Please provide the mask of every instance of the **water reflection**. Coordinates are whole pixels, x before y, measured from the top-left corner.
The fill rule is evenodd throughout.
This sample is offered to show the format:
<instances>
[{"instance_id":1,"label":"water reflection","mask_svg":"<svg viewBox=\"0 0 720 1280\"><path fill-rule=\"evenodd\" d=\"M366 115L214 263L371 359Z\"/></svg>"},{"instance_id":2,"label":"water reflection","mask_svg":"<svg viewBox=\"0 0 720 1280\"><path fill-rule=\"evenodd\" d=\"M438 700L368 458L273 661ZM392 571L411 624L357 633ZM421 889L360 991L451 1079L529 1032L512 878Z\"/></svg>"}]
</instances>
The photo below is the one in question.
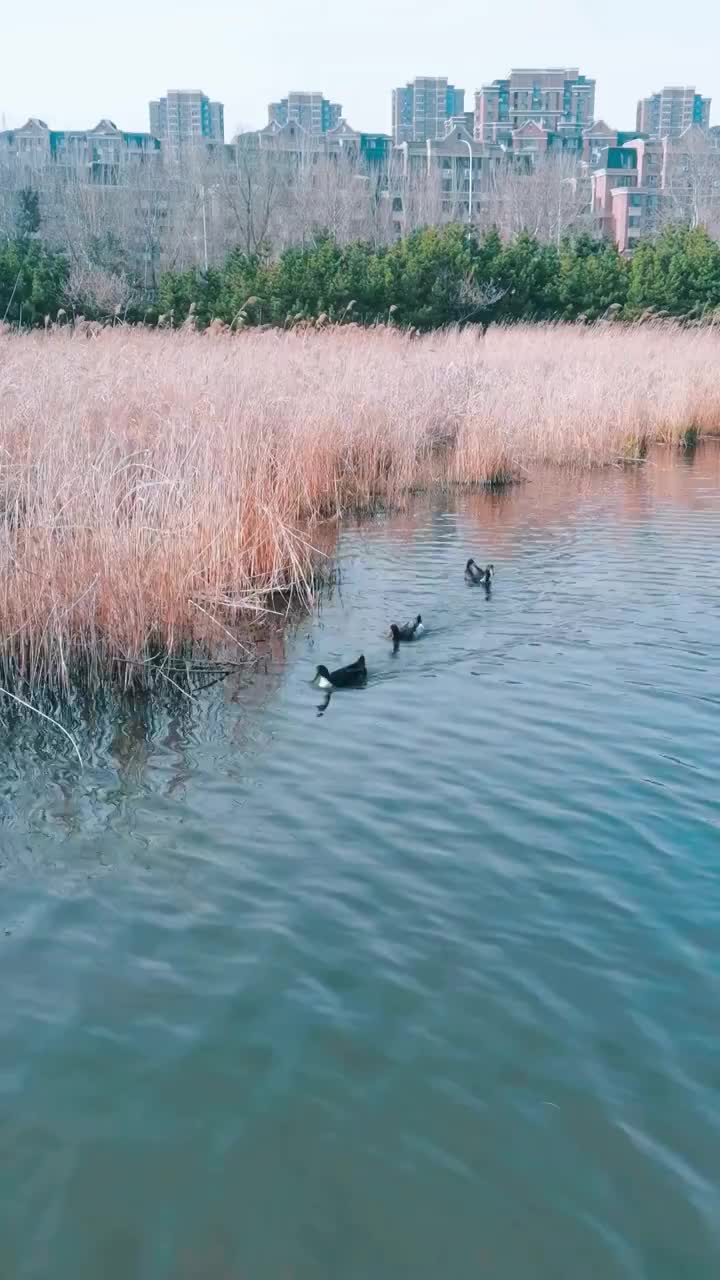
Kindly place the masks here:
<instances>
[{"instance_id":1,"label":"water reflection","mask_svg":"<svg viewBox=\"0 0 720 1280\"><path fill-rule=\"evenodd\" d=\"M67 713L87 762L82 775L46 725L10 710L0 745L0 940L3 964L0 1057L0 1273L21 1280L63 1279L164 1280L189 1275L301 1280L492 1275L555 1279L581 1271L608 1279L714 1279L720 1254L717 1211L716 940L720 919L717 835L718 598L713 550L720 532L720 453L703 447L693 458L659 452L644 466L576 476L551 471L505 493L451 495L345 531L338 582L313 619L278 619L260 638L260 661L152 695L78 697ZM321 715L311 680L319 660L334 670L364 651L368 687L332 695ZM393 652L387 620L421 613L428 635ZM492 592L466 583L467 557L497 566Z\"/></svg>"}]
</instances>

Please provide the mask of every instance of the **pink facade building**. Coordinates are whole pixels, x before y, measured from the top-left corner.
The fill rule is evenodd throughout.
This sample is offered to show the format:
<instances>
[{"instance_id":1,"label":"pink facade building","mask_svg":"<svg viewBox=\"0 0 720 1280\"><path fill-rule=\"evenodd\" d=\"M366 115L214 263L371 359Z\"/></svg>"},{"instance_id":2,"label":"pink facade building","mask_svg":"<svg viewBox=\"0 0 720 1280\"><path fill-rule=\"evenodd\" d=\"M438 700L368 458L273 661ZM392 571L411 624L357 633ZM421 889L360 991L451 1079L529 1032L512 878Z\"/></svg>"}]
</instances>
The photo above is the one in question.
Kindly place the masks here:
<instances>
[{"instance_id":1,"label":"pink facade building","mask_svg":"<svg viewBox=\"0 0 720 1280\"><path fill-rule=\"evenodd\" d=\"M666 176L667 147L658 141L637 138L622 145L608 147L602 158L601 166L592 173L592 208L598 230L604 235L614 240L619 250L624 253L631 251L638 239L655 229L658 218L661 196Z\"/></svg>"}]
</instances>

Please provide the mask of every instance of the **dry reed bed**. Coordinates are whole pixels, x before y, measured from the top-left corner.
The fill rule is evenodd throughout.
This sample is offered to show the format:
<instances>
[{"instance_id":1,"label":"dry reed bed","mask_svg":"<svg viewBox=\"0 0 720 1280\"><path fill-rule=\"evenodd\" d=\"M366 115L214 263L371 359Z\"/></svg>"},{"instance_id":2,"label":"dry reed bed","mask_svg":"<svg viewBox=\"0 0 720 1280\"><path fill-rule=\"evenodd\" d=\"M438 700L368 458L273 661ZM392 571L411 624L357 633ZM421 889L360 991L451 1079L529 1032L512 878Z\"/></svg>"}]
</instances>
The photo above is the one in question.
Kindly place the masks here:
<instances>
[{"instance_id":1,"label":"dry reed bed","mask_svg":"<svg viewBox=\"0 0 720 1280\"><path fill-rule=\"evenodd\" d=\"M483 341L473 331L439 333L412 340L393 330L336 329L303 335L272 332L216 337L117 328L89 340L68 333L0 336L0 670L3 684L67 686L79 672L91 683L110 675L137 681L153 653L214 652L232 642L236 622L262 615L270 588L292 588L309 600L317 557L313 524L352 509L400 501L409 490L435 483L477 483L529 471L541 461L587 467L633 455L645 440L679 440L689 426L712 432L720 426L720 339L711 330L550 326L491 330Z\"/></svg>"}]
</instances>

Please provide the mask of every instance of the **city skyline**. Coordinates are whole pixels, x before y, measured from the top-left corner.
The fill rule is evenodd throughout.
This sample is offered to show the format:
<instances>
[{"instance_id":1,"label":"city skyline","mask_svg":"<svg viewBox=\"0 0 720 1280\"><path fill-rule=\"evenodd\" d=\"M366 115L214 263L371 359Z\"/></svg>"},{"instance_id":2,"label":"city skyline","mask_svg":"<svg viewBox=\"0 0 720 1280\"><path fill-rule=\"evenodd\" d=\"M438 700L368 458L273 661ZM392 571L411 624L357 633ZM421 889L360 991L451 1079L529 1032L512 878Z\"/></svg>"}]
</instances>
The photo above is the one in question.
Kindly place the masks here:
<instances>
[{"instance_id":1,"label":"city skyline","mask_svg":"<svg viewBox=\"0 0 720 1280\"><path fill-rule=\"evenodd\" d=\"M579 131L593 123L608 123L594 108L596 81L570 68L512 68L507 79L497 79L474 92L475 108L463 111L465 91L447 83L447 77L415 77L413 82L391 91L391 120L389 130L358 129L354 131L386 137L393 142L439 139L452 123L462 123L477 140L509 143L522 117L551 129L570 127ZM330 103L320 91L292 90L285 99L268 103L266 124L225 134L225 104L209 98L201 89L169 89L166 96L148 102L149 118L143 129L127 131L138 135L148 133L166 144L181 141L232 141L234 137L293 121L311 135L350 125L340 103ZM668 85L636 100L636 131L651 136L678 135L691 125L711 126L711 96L698 93L695 85ZM444 110L425 110L407 127L403 127L399 95L413 95L415 86L443 85ZM67 125L43 118L38 112L31 112L20 121L11 121L2 112L0 130L19 130L34 124L67 132ZM526 89L514 93L514 109L498 107L494 97L524 84ZM122 131L124 126L106 115L100 121ZM564 77L565 102L561 111L559 89ZM75 132L91 132L93 127L82 125ZM618 131L631 134L632 126Z\"/></svg>"},{"instance_id":2,"label":"city skyline","mask_svg":"<svg viewBox=\"0 0 720 1280\"><path fill-rule=\"evenodd\" d=\"M299 13L289 0L277 0L272 30L261 12L238 13L228 0L213 0L203 9L203 24L177 22L178 9L162 2L151 11L131 0L120 26L84 0L72 0L60 10L40 0L31 13L11 10L4 31L8 47L33 48L33 58L16 58L4 69L0 90L0 113L8 127L20 126L29 116L39 116L55 127L86 127L106 116L128 131L147 129L147 104L171 86L198 88L225 105L226 138L241 128L261 128L267 118L267 106L293 90L321 89L330 101L343 103L343 115L356 128L391 133L391 90L419 76L443 77L465 88L467 106L480 86L508 73L510 67L578 65L597 82L596 115L620 128L633 127L638 101L666 85L696 85L703 95L720 100L720 71L714 53L720 38L720 14L710 0L697 0L691 35L680 42L675 31L677 9L666 0L641 0L632 13L617 0L608 0L601 21L576 0L564 12L564 22L553 31L529 0L517 0L511 34L490 7L461 0L440 24L435 6L411 5L405 0L392 8L367 0L360 26L351 14L331 13L311 0ZM34 35L39 21L44 36L37 58ZM113 54L110 58L88 56L97 47ZM142 28L143 40L132 38Z\"/></svg>"}]
</instances>

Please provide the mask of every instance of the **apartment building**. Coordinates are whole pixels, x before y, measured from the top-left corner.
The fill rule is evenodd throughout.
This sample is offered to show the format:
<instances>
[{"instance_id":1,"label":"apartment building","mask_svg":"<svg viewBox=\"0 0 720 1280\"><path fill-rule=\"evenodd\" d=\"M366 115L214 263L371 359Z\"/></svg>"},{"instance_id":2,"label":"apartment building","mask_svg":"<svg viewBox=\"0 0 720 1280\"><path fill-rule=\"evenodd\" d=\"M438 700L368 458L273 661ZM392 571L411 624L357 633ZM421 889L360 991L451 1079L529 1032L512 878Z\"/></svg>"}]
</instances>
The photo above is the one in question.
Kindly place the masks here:
<instances>
[{"instance_id":1,"label":"apartment building","mask_svg":"<svg viewBox=\"0 0 720 1280\"><path fill-rule=\"evenodd\" d=\"M634 132L628 134L612 129L602 120L596 121L581 131L553 132L538 122L529 120L512 132L510 145L505 148L514 155L534 164L543 159L561 154L582 163L587 167L597 166L606 147L617 145L636 136Z\"/></svg>"},{"instance_id":2,"label":"apartment building","mask_svg":"<svg viewBox=\"0 0 720 1280\"><path fill-rule=\"evenodd\" d=\"M466 92L448 83L447 77L417 77L403 86L392 90L392 133L394 144L399 145L406 142L422 142L443 137L449 121L459 118L465 119L464 101Z\"/></svg>"},{"instance_id":3,"label":"apartment building","mask_svg":"<svg viewBox=\"0 0 720 1280\"><path fill-rule=\"evenodd\" d=\"M637 240L656 226L667 175L666 166L667 150L659 139L636 138L619 146L610 146L603 153L598 168L592 173L592 209L597 230L602 234L614 240L621 253L630 252Z\"/></svg>"},{"instance_id":4,"label":"apartment building","mask_svg":"<svg viewBox=\"0 0 720 1280\"><path fill-rule=\"evenodd\" d=\"M404 215L412 203L415 187L419 186L425 199L435 200L435 206L427 210L429 216L469 218L471 206L473 219L479 215L492 185L493 175L508 162L507 154L499 145L479 143L462 123L451 124L442 138L413 142L405 142L394 148L391 177L394 200L394 224L397 235L405 229ZM412 182L415 177L419 179L435 178L435 185L425 186Z\"/></svg>"},{"instance_id":5,"label":"apartment building","mask_svg":"<svg viewBox=\"0 0 720 1280\"><path fill-rule=\"evenodd\" d=\"M391 139L387 134L356 131L341 117L335 126L321 133L314 133L292 120L280 125L273 119L262 129L238 134L226 150L231 161L236 161L238 151L249 153L260 151L268 152L284 164L315 163L318 157L339 158L344 155L366 168L387 167L391 147Z\"/></svg>"},{"instance_id":6,"label":"apartment building","mask_svg":"<svg viewBox=\"0 0 720 1280\"><path fill-rule=\"evenodd\" d=\"M660 91L638 101L636 123L638 132L655 138L670 137L678 137L692 126L698 126L705 129L709 127L711 99L702 96L696 92L695 86L666 86Z\"/></svg>"},{"instance_id":7,"label":"apartment building","mask_svg":"<svg viewBox=\"0 0 720 1280\"><path fill-rule=\"evenodd\" d=\"M531 122L542 126L550 133L580 135L594 120L595 98L595 80L580 74L577 68L558 68L512 69L507 77L482 86L475 96L475 136L477 140L511 146L513 133Z\"/></svg>"},{"instance_id":8,"label":"apartment building","mask_svg":"<svg viewBox=\"0 0 720 1280\"><path fill-rule=\"evenodd\" d=\"M217 101L211 101L201 90L169 90L166 96L149 103L150 132L162 142L172 148L200 145L207 141L220 142L224 141L224 105Z\"/></svg>"},{"instance_id":9,"label":"apartment building","mask_svg":"<svg viewBox=\"0 0 720 1280\"><path fill-rule=\"evenodd\" d=\"M160 153L161 143L152 134L122 131L109 119L103 119L93 128L86 130L53 130L41 119L31 118L20 128L0 132L0 162L13 163L30 172L40 171L50 165L102 181L111 181L115 170L124 163L144 161Z\"/></svg>"},{"instance_id":10,"label":"apartment building","mask_svg":"<svg viewBox=\"0 0 720 1280\"><path fill-rule=\"evenodd\" d=\"M321 92L291 91L286 98L268 105L268 123L283 126L291 122L298 125L311 135L322 135L335 128L342 119L342 106L338 103L334 103L325 98Z\"/></svg>"},{"instance_id":11,"label":"apartment building","mask_svg":"<svg viewBox=\"0 0 720 1280\"><path fill-rule=\"evenodd\" d=\"M690 125L679 137L634 138L617 147L610 147L604 152L599 166L592 175L592 204L597 230L614 240L621 252L630 252L640 238L656 231L664 221L706 226L716 236L720 230L720 150L703 126Z\"/></svg>"}]
</instances>

